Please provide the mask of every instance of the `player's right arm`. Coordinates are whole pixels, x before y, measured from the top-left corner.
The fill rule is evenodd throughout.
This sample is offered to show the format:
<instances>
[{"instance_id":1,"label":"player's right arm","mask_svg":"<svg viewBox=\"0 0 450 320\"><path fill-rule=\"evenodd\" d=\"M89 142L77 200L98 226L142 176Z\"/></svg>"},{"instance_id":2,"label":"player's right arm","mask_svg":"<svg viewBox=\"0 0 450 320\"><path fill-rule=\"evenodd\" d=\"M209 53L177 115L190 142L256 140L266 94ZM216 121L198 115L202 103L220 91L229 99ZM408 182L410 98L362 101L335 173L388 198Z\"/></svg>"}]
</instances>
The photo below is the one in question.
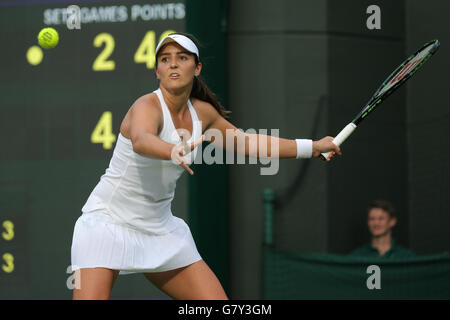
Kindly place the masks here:
<instances>
[{"instance_id":1,"label":"player's right arm","mask_svg":"<svg viewBox=\"0 0 450 320\"><path fill-rule=\"evenodd\" d=\"M141 155L151 157L167 160L171 159L171 152L174 145L164 141L157 136L162 129L163 123L163 114L156 95L154 94L149 94L141 97L135 101L130 110L130 126L129 130L133 148L135 152Z\"/></svg>"},{"instance_id":2,"label":"player's right arm","mask_svg":"<svg viewBox=\"0 0 450 320\"><path fill-rule=\"evenodd\" d=\"M195 173L188 166L189 162L183 157L190 152L198 145L202 143L204 136L189 144L185 142L176 145L166 142L158 137L159 132L162 130L164 118L159 102L155 94L151 94L139 98L133 105L130 110L130 138L132 142L133 150L140 155L167 160L171 160L183 167L191 175Z\"/></svg>"}]
</instances>

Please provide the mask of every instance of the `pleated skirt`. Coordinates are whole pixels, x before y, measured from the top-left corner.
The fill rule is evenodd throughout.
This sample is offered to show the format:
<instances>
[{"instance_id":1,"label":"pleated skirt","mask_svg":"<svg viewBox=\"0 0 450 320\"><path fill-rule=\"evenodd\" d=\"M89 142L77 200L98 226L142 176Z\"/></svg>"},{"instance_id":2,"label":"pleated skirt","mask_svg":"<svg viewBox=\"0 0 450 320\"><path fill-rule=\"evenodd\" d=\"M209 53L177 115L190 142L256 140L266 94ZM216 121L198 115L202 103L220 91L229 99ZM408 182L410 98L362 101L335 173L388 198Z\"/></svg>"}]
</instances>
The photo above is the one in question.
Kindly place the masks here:
<instances>
[{"instance_id":1,"label":"pleated skirt","mask_svg":"<svg viewBox=\"0 0 450 320\"><path fill-rule=\"evenodd\" d=\"M76 222L73 235L71 253L72 271L84 268L92 268L101 267L116 270L120 270L120 274L125 274L167 271L187 266L202 259L198 251L188 225L182 219L174 217L178 225L173 231L163 234L153 234L149 232L144 232L119 223L102 210L88 213L83 213Z\"/></svg>"}]
</instances>

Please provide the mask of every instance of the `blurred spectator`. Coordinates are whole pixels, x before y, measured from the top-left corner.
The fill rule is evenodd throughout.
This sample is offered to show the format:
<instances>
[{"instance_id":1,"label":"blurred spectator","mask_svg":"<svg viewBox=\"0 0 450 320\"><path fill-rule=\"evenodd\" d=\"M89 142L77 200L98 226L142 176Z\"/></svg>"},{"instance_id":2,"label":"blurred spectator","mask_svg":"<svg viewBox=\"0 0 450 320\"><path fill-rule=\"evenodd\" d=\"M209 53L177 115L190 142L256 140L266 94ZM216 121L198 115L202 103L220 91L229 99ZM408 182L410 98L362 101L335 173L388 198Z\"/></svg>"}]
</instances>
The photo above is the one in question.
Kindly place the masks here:
<instances>
[{"instance_id":1,"label":"blurred spectator","mask_svg":"<svg viewBox=\"0 0 450 320\"><path fill-rule=\"evenodd\" d=\"M411 250L405 248L398 244L392 236L392 230L397 223L394 207L388 201L382 200L377 200L370 203L367 210L368 218L368 226L371 237L371 242L350 252L350 256L369 257L396 258L402 258L416 256Z\"/></svg>"}]
</instances>

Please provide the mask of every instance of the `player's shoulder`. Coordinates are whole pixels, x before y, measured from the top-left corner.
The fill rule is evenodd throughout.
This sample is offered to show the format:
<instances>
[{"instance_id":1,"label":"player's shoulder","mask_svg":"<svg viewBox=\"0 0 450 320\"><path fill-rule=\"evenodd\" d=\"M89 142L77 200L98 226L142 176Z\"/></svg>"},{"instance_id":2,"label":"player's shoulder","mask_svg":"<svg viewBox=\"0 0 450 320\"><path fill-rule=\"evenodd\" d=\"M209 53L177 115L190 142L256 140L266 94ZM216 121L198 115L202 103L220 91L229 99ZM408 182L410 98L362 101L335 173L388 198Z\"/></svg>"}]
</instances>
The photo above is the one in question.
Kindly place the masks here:
<instances>
[{"instance_id":1,"label":"player's shoulder","mask_svg":"<svg viewBox=\"0 0 450 320\"><path fill-rule=\"evenodd\" d=\"M159 104L159 100L156 94L157 93L152 92L141 96L137 98L133 104L134 105L150 105Z\"/></svg>"},{"instance_id":2,"label":"player's shoulder","mask_svg":"<svg viewBox=\"0 0 450 320\"><path fill-rule=\"evenodd\" d=\"M199 99L200 98L191 97L190 100L192 104L196 107L203 109L214 109L213 105L210 103L206 101Z\"/></svg>"},{"instance_id":3,"label":"player's shoulder","mask_svg":"<svg viewBox=\"0 0 450 320\"><path fill-rule=\"evenodd\" d=\"M219 114L215 107L210 103L206 101L196 98L190 98L190 99L197 113L200 113L200 115L206 117L211 118L217 117Z\"/></svg>"},{"instance_id":4,"label":"player's shoulder","mask_svg":"<svg viewBox=\"0 0 450 320\"><path fill-rule=\"evenodd\" d=\"M151 112L163 113L162 112L162 111L159 100L156 94L152 92L139 97L134 102L131 107L132 108L130 109L143 111L144 110Z\"/></svg>"}]
</instances>

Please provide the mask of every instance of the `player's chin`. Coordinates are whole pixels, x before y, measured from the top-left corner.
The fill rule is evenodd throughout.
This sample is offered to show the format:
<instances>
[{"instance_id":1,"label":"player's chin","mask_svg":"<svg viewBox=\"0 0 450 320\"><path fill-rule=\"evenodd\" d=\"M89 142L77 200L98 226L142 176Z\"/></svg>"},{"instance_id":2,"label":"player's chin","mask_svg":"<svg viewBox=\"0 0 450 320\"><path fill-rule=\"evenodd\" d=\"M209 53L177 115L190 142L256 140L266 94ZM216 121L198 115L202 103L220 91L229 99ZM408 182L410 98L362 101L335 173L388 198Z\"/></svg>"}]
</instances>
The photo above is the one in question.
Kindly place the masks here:
<instances>
[{"instance_id":1,"label":"player's chin","mask_svg":"<svg viewBox=\"0 0 450 320\"><path fill-rule=\"evenodd\" d=\"M175 78L173 79L167 79L169 80L165 81L164 86L168 89L177 91L186 89L190 87L190 83L180 78Z\"/></svg>"}]
</instances>

